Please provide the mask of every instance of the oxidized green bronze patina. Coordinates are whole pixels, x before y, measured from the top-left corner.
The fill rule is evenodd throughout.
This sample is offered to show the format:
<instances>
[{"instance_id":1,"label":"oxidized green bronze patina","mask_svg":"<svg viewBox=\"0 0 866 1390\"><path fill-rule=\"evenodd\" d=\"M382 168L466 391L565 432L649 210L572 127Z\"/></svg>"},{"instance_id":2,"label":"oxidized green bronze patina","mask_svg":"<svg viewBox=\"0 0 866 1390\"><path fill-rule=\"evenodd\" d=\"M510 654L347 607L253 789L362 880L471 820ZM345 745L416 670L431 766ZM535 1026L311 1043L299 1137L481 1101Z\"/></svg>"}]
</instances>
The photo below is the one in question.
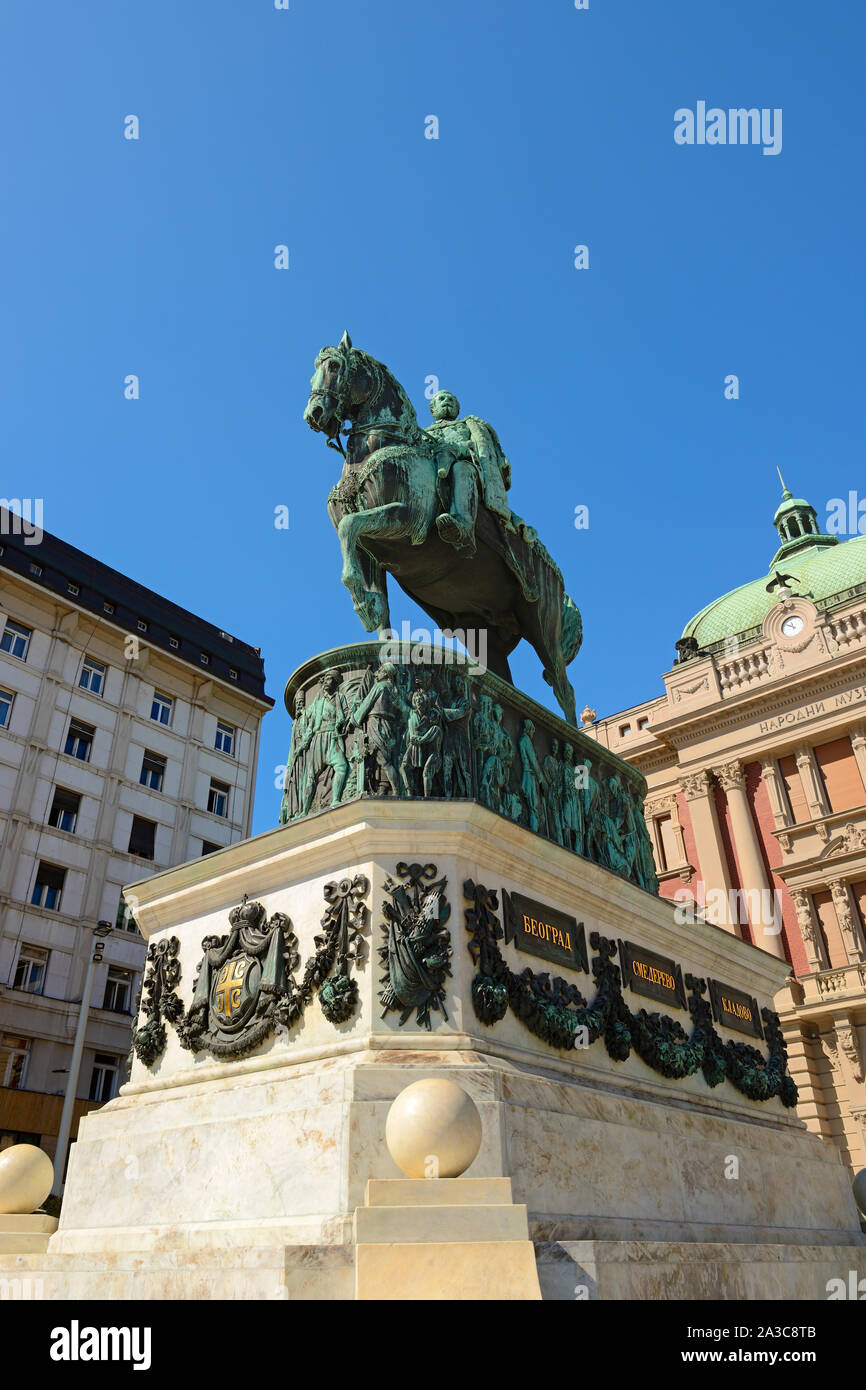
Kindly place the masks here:
<instances>
[{"instance_id":1,"label":"oxidized green bronze patina","mask_svg":"<svg viewBox=\"0 0 866 1390\"><path fill-rule=\"evenodd\" d=\"M383 1017L391 1010L402 1010L398 1025L403 1026L415 1009L417 1024L431 1030L431 1010L441 1013L444 1020L448 1018L445 1003L446 979L450 976L451 944L447 923L451 909L445 898L446 878L438 878L436 865L399 862L396 867L397 881L387 877L384 885L387 896L383 904L385 944L378 950L383 970L379 995Z\"/></svg>"},{"instance_id":2,"label":"oxidized green bronze patina","mask_svg":"<svg viewBox=\"0 0 866 1390\"><path fill-rule=\"evenodd\" d=\"M589 1005L574 983L526 968L518 974L508 966L499 945L505 934L498 918L498 893L468 879L464 886L469 950L477 970L472 986L472 1003L479 1022L492 1027L511 1009L528 1030L555 1049L586 1048L601 1038L612 1061L626 1061L632 1050L649 1066L667 1078L680 1079L700 1072L708 1086L715 1087L726 1079L751 1100L766 1101L778 1096L787 1109L797 1106L797 1088L788 1071L786 1049L777 1014L765 1007L761 1012L768 1056L748 1044L723 1040L714 1028L706 980L687 973L684 980L693 1027L689 1035L676 1019L641 1009L632 1014L623 996L620 968L615 965L616 943L595 931L589 937L595 955L590 964L596 985L595 997Z\"/></svg>"},{"instance_id":3,"label":"oxidized green bronze patina","mask_svg":"<svg viewBox=\"0 0 866 1390\"><path fill-rule=\"evenodd\" d=\"M438 392L431 404L435 423L423 430L407 395L386 366L353 346L346 333L338 346L322 348L316 359L304 420L345 456L342 473L328 500L329 514L339 536L343 561L342 579L367 632L390 627L386 577L389 571L441 629L484 630L490 669L510 682L508 656L523 637L534 647L568 723L576 726L575 697L565 670L582 644L580 612L565 592L562 575L532 528L512 512L506 499L512 471L494 430L476 415L459 419L459 403L449 392ZM344 451L341 432L349 438Z\"/></svg>"},{"instance_id":4,"label":"oxidized green bronze patina","mask_svg":"<svg viewBox=\"0 0 866 1390\"><path fill-rule=\"evenodd\" d=\"M657 882L651 846L642 810L646 784L640 772L490 672L479 669L448 649L390 641L340 648L312 659L293 674L286 687L286 706L294 718L280 817L282 824L362 796L408 799L477 800L493 811L655 893Z\"/></svg>"},{"instance_id":5,"label":"oxidized green bronze patina","mask_svg":"<svg viewBox=\"0 0 866 1390\"><path fill-rule=\"evenodd\" d=\"M321 920L322 931L314 938L315 952L306 963L300 984L294 977L300 962L297 937L288 916L277 911L268 919L264 905L246 898L229 913L230 930L226 935L205 937L202 943L203 956L195 980L192 1003L185 1015L178 998L172 1012L162 1010L176 1028L181 1046L193 1052L206 1051L217 1057L242 1057L278 1029L291 1030L316 995L325 1018L337 1025L347 1022L358 1009L358 986L351 974L351 963L363 961L366 951L363 935L368 911L364 903L370 884L362 874L324 884L325 912ZM164 1027L158 1052L149 1045L147 1055L136 1049L146 1065L151 1066L165 1046ZM178 973L167 977L170 984L180 977Z\"/></svg>"},{"instance_id":6,"label":"oxidized green bronze patina","mask_svg":"<svg viewBox=\"0 0 866 1390\"><path fill-rule=\"evenodd\" d=\"M183 1004L176 991L181 975L181 967L178 959L179 939L174 936L150 943L147 954L147 970L142 987L147 999L142 1009L147 1021L140 1027L133 1027L131 1045L134 1052L145 1065L152 1066L165 1049L166 1043L165 1020L175 1024L183 1015Z\"/></svg>"}]
</instances>

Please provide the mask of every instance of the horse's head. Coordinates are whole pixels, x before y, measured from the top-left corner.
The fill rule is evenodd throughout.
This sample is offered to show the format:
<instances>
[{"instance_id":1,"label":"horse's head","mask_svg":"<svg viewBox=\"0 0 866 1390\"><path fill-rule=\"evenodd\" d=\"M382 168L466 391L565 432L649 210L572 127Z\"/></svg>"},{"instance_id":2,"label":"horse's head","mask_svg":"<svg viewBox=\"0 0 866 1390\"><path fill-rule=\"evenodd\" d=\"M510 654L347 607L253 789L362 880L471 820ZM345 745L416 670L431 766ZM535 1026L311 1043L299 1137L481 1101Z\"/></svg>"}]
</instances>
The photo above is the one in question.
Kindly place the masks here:
<instances>
[{"instance_id":1,"label":"horse's head","mask_svg":"<svg viewBox=\"0 0 866 1390\"><path fill-rule=\"evenodd\" d=\"M313 430L324 433L329 440L336 439L343 421L353 415L355 407L365 399L371 387L371 377L364 361L364 355L353 348L348 333L344 333L338 347L324 347L316 357L310 395L303 418Z\"/></svg>"}]
</instances>

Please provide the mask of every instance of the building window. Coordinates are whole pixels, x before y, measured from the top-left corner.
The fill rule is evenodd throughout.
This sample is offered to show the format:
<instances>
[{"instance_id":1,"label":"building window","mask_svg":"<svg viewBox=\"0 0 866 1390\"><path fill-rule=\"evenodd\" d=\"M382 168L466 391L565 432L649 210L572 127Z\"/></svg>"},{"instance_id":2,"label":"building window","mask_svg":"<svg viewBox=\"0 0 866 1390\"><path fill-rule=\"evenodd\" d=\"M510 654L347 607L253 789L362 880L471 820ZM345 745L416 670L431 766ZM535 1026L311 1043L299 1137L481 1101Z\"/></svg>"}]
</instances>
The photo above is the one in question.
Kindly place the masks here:
<instances>
[{"instance_id":1,"label":"building window","mask_svg":"<svg viewBox=\"0 0 866 1390\"><path fill-rule=\"evenodd\" d=\"M129 1003L131 979L131 972L111 966L108 971L103 1005L104 1009L120 1013L129 1012Z\"/></svg>"},{"instance_id":2,"label":"building window","mask_svg":"<svg viewBox=\"0 0 866 1390\"><path fill-rule=\"evenodd\" d=\"M53 800L49 814L48 825L74 834L81 800L81 795L62 787L56 787Z\"/></svg>"},{"instance_id":3,"label":"building window","mask_svg":"<svg viewBox=\"0 0 866 1390\"><path fill-rule=\"evenodd\" d=\"M180 644L178 639L174 636L169 635L169 644L171 648L177 650Z\"/></svg>"},{"instance_id":4,"label":"building window","mask_svg":"<svg viewBox=\"0 0 866 1390\"><path fill-rule=\"evenodd\" d=\"M139 930L136 922L122 893L121 892L117 910L115 924L116 929L135 933Z\"/></svg>"},{"instance_id":5,"label":"building window","mask_svg":"<svg viewBox=\"0 0 866 1390\"><path fill-rule=\"evenodd\" d=\"M142 632L146 632L148 625L146 621L139 619L137 621L137 626L138 630Z\"/></svg>"},{"instance_id":6,"label":"building window","mask_svg":"<svg viewBox=\"0 0 866 1390\"><path fill-rule=\"evenodd\" d=\"M861 880L850 883L851 890L857 905L860 920L861 928L866 934L866 880Z\"/></svg>"},{"instance_id":7,"label":"building window","mask_svg":"<svg viewBox=\"0 0 866 1390\"><path fill-rule=\"evenodd\" d=\"M40 1133L18 1130L0 1129L0 1153L14 1144L31 1144L36 1147L40 1147L42 1137Z\"/></svg>"},{"instance_id":8,"label":"building window","mask_svg":"<svg viewBox=\"0 0 866 1390\"><path fill-rule=\"evenodd\" d=\"M172 721L173 701L171 697L155 692L152 700L151 719L165 726L170 726Z\"/></svg>"},{"instance_id":9,"label":"building window","mask_svg":"<svg viewBox=\"0 0 866 1390\"><path fill-rule=\"evenodd\" d=\"M43 994L49 951L39 947L24 944L21 948L16 966L13 984L14 988L37 994Z\"/></svg>"},{"instance_id":10,"label":"building window","mask_svg":"<svg viewBox=\"0 0 866 1390\"><path fill-rule=\"evenodd\" d=\"M216 843L204 840L202 842L202 857L218 851L224 847Z\"/></svg>"},{"instance_id":11,"label":"building window","mask_svg":"<svg viewBox=\"0 0 866 1390\"><path fill-rule=\"evenodd\" d=\"M202 653L200 657L201 664L205 665L209 665L209 655Z\"/></svg>"},{"instance_id":12,"label":"building window","mask_svg":"<svg viewBox=\"0 0 866 1390\"><path fill-rule=\"evenodd\" d=\"M229 673L230 679L236 681L238 677L237 669L230 668Z\"/></svg>"},{"instance_id":13,"label":"building window","mask_svg":"<svg viewBox=\"0 0 866 1390\"><path fill-rule=\"evenodd\" d=\"M134 814L128 848L129 853L152 861L155 856L155 842L156 822Z\"/></svg>"},{"instance_id":14,"label":"building window","mask_svg":"<svg viewBox=\"0 0 866 1390\"><path fill-rule=\"evenodd\" d=\"M778 758L779 770L786 792L789 808L789 820L793 820L794 824L802 824L812 819L811 811L807 802L795 756L792 754Z\"/></svg>"},{"instance_id":15,"label":"building window","mask_svg":"<svg viewBox=\"0 0 866 1390\"><path fill-rule=\"evenodd\" d=\"M232 644L234 640L233 636L221 630L220 631L220 636L226 641Z\"/></svg>"},{"instance_id":16,"label":"building window","mask_svg":"<svg viewBox=\"0 0 866 1390\"><path fill-rule=\"evenodd\" d=\"M89 1091L89 1100L105 1103L114 1097L116 1090L119 1067L119 1059L114 1056L96 1053L94 1058L94 1062Z\"/></svg>"},{"instance_id":17,"label":"building window","mask_svg":"<svg viewBox=\"0 0 866 1390\"><path fill-rule=\"evenodd\" d=\"M32 635L32 630L8 618L0 642L0 650L22 661L26 660L29 646L29 642Z\"/></svg>"},{"instance_id":18,"label":"building window","mask_svg":"<svg viewBox=\"0 0 866 1390\"><path fill-rule=\"evenodd\" d=\"M92 658L85 656L79 680L79 687L86 689L98 695L102 694L106 667Z\"/></svg>"},{"instance_id":19,"label":"building window","mask_svg":"<svg viewBox=\"0 0 866 1390\"><path fill-rule=\"evenodd\" d=\"M23 1089L30 1049L30 1039L6 1034L0 1034L0 1084L10 1089Z\"/></svg>"},{"instance_id":20,"label":"building window","mask_svg":"<svg viewBox=\"0 0 866 1390\"><path fill-rule=\"evenodd\" d=\"M230 756L234 756L234 743L236 731L234 727L218 720L217 725L215 743L215 748Z\"/></svg>"},{"instance_id":21,"label":"building window","mask_svg":"<svg viewBox=\"0 0 866 1390\"><path fill-rule=\"evenodd\" d=\"M42 573L42 566L35 562L31 562L29 567L30 573L37 577L41 577Z\"/></svg>"},{"instance_id":22,"label":"building window","mask_svg":"<svg viewBox=\"0 0 866 1390\"><path fill-rule=\"evenodd\" d=\"M631 723L626 723L619 726L619 731L620 737L625 738L631 734Z\"/></svg>"},{"instance_id":23,"label":"building window","mask_svg":"<svg viewBox=\"0 0 866 1390\"><path fill-rule=\"evenodd\" d=\"M59 911L66 872L64 868L40 861L38 868L31 900L31 904L53 911Z\"/></svg>"},{"instance_id":24,"label":"building window","mask_svg":"<svg viewBox=\"0 0 866 1390\"><path fill-rule=\"evenodd\" d=\"M228 785L212 778L210 784L208 799L208 812L223 817L228 817L228 801L230 789Z\"/></svg>"},{"instance_id":25,"label":"building window","mask_svg":"<svg viewBox=\"0 0 866 1390\"><path fill-rule=\"evenodd\" d=\"M675 868L682 860L682 855L676 840L673 824L672 816L668 814L655 818L657 858L659 862L659 867L663 872Z\"/></svg>"},{"instance_id":26,"label":"building window","mask_svg":"<svg viewBox=\"0 0 866 1390\"><path fill-rule=\"evenodd\" d=\"M866 800L866 793L849 737L845 736L814 748L814 753L822 778L829 807L832 812L859 809Z\"/></svg>"},{"instance_id":27,"label":"building window","mask_svg":"<svg viewBox=\"0 0 866 1390\"><path fill-rule=\"evenodd\" d=\"M67 592L73 596L77 596L80 592L79 587L77 584L70 582L67 585Z\"/></svg>"},{"instance_id":28,"label":"building window","mask_svg":"<svg viewBox=\"0 0 866 1390\"><path fill-rule=\"evenodd\" d=\"M111 602L105 601L103 605L103 609L106 614L113 615L115 611L115 606Z\"/></svg>"},{"instance_id":29,"label":"building window","mask_svg":"<svg viewBox=\"0 0 866 1390\"><path fill-rule=\"evenodd\" d=\"M0 689L0 728L8 728L15 695Z\"/></svg>"},{"instance_id":30,"label":"building window","mask_svg":"<svg viewBox=\"0 0 866 1390\"><path fill-rule=\"evenodd\" d=\"M649 716L638 718L637 723L637 730L640 732L647 730L649 725Z\"/></svg>"},{"instance_id":31,"label":"building window","mask_svg":"<svg viewBox=\"0 0 866 1390\"><path fill-rule=\"evenodd\" d=\"M90 761L95 730L93 727L75 719L71 719L65 743L64 752L68 755L83 761Z\"/></svg>"},{"instance_id":32,"label":"building window","mask_svg":"<svg viewBox=\"0 0 866 1390\"><path fill-rule=\"evenodd\" d=\"M848 958L838 921L836 906L831 891L827 889L812 894L812 901L814 912L819 924L824 960L829 968L841 968L848 964Z\"/></svg>"},{"instance_id":33,"label":"building window","mask_svg":"<svg viewBox=\"0 0 866 1390\"><path fill-rule=\"evenodd\" d=\"M162 791L167 758L146 750L144 754L140 776L140 784L158 791Z\"/></svg>"}]
</instances>

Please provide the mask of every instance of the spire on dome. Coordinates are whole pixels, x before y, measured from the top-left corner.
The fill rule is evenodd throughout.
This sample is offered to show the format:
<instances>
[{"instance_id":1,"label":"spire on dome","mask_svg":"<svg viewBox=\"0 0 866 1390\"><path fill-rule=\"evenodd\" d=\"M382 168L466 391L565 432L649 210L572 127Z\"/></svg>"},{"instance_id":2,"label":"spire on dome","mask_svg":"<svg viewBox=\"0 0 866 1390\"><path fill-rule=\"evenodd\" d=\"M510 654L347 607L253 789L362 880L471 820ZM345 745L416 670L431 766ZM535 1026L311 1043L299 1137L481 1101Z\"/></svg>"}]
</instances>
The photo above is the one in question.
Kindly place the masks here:
<instances>
[{"instance_id":1,"label":"spire on dome","mask_svg":"<svg viewBox=\"0 0 866 1390\"><path fill-rule=\"evenodd\" d=\"M770 563L771 572L779 560L797 551L816 546L824 546L838 543L838 537L821 533L816 511L809 502L801 498L795 498L785 483L778 465L777 470L783 491L782 500L774 515L773 522L782 543Z\"/></svg>"}]
</instances>

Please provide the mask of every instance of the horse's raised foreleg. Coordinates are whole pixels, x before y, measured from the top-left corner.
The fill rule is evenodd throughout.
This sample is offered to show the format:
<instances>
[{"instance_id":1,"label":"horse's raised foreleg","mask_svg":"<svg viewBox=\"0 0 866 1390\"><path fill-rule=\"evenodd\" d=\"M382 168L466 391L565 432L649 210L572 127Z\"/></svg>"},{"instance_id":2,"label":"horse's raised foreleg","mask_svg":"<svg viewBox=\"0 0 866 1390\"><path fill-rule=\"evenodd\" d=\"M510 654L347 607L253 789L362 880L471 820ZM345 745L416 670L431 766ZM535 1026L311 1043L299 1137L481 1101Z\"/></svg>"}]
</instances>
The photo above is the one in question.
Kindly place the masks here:
<instances>
[{"instance_id":1,"label":"horse's raised foreleg","mask_svg":"<svg viewBox=\"0 0 866 1390\"><path fill-rule=\"evenodd\" d=\"M394 502L367 511L347 513L340 518L337 527L343 560L342 581L351 594L355 611L368 632L388 625L388 604L383 581L377 586L373 568L378 574L379 566L359 548L359 542L384 538L397 539L409 533L410 526L409 509L406 503ZM371 573L365 574L365 567Z\"/></svg>"}]
</instances>

